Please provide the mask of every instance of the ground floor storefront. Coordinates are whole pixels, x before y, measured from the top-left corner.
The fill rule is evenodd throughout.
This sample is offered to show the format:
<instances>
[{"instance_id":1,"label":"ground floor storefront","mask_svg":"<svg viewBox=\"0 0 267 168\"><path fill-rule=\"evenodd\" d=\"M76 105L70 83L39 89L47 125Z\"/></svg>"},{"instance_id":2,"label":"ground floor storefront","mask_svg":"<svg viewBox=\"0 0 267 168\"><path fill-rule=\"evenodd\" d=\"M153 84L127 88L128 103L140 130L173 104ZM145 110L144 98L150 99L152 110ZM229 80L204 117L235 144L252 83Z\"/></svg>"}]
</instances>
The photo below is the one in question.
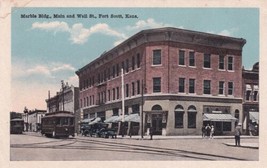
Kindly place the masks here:
<instances>
[{"instance_id":1,"label":"ground floor storefront","mask_svg":"<svg viewBox=\"0 0 267 168\"><path fill-rule=\"evenodd\" d=\"M236 123L242 122L242 99L224 98L181 96L163 96L159 95L155 96L151 95L152 96L144 96L142 105L142 98L129 99L125 101L124 116L121 106L122 102L116 102L96 107L88 108L83 110L83 114L84 118L90 118L99 117L104 122L109 123L110 127L118 130L118 134L133 135L140 134L143 129L143 134L147 134L151 127L154 135L201 135L203 125L213 125L215 128L215 134L220 135L228 135L233 134ZM142 124L143 128L140 128Z\"/></svg>"}]
</instances>

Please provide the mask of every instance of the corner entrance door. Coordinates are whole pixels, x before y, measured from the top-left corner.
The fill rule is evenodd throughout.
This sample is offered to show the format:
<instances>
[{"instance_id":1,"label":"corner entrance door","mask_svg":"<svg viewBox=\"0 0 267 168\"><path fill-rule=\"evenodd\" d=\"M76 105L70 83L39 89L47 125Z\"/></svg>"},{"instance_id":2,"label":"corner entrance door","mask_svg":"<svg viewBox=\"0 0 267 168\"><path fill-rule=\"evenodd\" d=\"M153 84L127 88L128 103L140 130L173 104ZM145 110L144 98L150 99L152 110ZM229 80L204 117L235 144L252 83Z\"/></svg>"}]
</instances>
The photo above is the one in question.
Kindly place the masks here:
<instances>
[{"instance_id":1,"label":"corner entrance door","mask_svg":"<svg viewBox=\"0 0 267 168\"><path fill-rule=\"evenodd\" d=\"M162 118L163 118L162 114L152 114L152 126L154 129L154 134L157 135L162 135Z\"/></svg>"}]
</instances>

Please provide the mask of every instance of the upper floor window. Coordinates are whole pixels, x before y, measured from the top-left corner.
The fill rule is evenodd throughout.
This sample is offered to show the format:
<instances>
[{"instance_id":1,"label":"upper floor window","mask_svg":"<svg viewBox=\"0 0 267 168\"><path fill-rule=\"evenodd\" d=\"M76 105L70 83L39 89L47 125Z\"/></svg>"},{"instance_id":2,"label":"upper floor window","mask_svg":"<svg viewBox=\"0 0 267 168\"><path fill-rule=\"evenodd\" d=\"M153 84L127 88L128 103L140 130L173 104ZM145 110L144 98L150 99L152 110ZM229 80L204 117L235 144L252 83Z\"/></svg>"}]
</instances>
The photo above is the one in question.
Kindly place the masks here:
<instances>
[{"instance_id":1,"label":"upper floor window","mask_svg":"<svg viewBox=\"0 0 267 168\"><path fill-rule=\"evenodd\" d=\"M230 56L228 58L228 70L233 70L233 58L234 57Z\"/></svg>"},{"instance_id":2,"label":"upper floor window","mask_svg":"<svg viewBox=\"0 0 267 168\"><path fill-rule=\"evenodd\" d=\"M153 78L153 91L154 93L159 92L161 92L161 78L159 77L155 77L157 78Z\"/></svg>"},{"instance_id":3,"label":"upper floor window","mask_svg":"<svg viewBox=\"0 0 267 168\"><path fill-rule=\"evenodd\" d=\"M185 51L183 50L179 50L179 65L185 65Z\"/></svg>"},{"instance_id":4,"label":"upper floor window","mask_svg":"<svg viewBox=\"0 0 267 168\"><path fill-rule=\"evenodd\" d=\"M219 81L219 94L222 95L224 94L224 82L223 81Z\"/></svg>"},{"instance_id":5,"label":"upper floor window","mask_svg":"<svg viewBox=\"0 0 267 168\"><path fill-rule=\"evenodd\" d=\"M225 56L221 55L219 57L219 69L223 70L224 68L225 70L224 61L224 57Z\"/></svg>"},{"instance_id":6,"label":"upper floor window","mask_svg":"<svg viewBox=\"0 0 267 168\"><path fill-rule=\"evenodd\" d=\"M228 82L228 95L233 95L233 88L234 90L233 82Z\"/></svg>"},{"instance_id":7,"label":"upper floor window","mask_svg":"<svg viewBox=\"0 0 267 168\"><path fill-rule=\"evenodd\" d=\"M119 64L117 64L116 67L116 76L119 76L120 68L119 69Z\"/></svg>"},{"instance_id":8,"label":"upper floor window","mask_svg":"<svg viewBox=\"0 0 267 168\"><path fill-rule=\"evenodd\" d=\"M126 86L126 97L129 97L129 84L124 85Z\"/></svg>"},{"instance_id":9,"label":"upper floor window","mask_svg":"<svg viewBox=\"0 0 267 168\"><path fill-rule=\"evenodd\" d=\"M135 84L136 83L132 82L132 96L136 95L135 94Z\"/></svg>"},{"instance_id":10,"label":"upper floor window","mask_svg":"<svg viewBox=\"0 0 267 168\"><path fill-rule=\"evenodd\" d=\"M132 70L136 69L135 68L135 56L132 56Z\"/></svg>"},{"instance_id":11,"label":"upper floor window","mask_svg":"<svg viewBox=\"0 0 267 168\"><path fill-rule=\"evenodd\" d=\"M125 70L126 68L126 73L130 72L129 71L129 61L130 60L126 59L126 65Z\"/></svg>"},{"instance_id":12,"label":"upper floor window","mask_svg":"<svg viewBox=\"0 0 267 168\"><path fill-rule=\"evenodd\" d=\"M113 73L113 78L115 78L116 70L115 64L113 67L112 75Z\"/></svg>"},{"instance_id":13,"label":"upper floor window","mask_svg":"<svg viewBox=\"0 0 267 168\"><path fill-rule=\"evenodd\" d=\"M161 50L153 50L153 65L160 65L161 63Z\"/></svg>"},{"instance_id":14,"label":"upper floor window","mask_svg":"<svg viewBox=\"0 0 267 168\"><path fill-rule=\"evenodd\" d=\"M121 64L121 68L122 68L124 72L125 69L124 64L124 60Z\"/></svg>"},{"instance_id":15,"label":"upper floor window","mask_svg":"<svg viewBox=\"0 0 267 168\"><path fill-rule=\"evenodd\" d=\"M189 93L195 93L195 79L189 79Z\"/></svg>"},{"instance_id":16,"label":"upper floor window","mask_svg":"<svg viewBox=\"0 0 267 168\"><path fill-rule=\"evenodd\" d=\"M137 57L137 68L140 68L141 58L140 59L140 54L138 52Z\"/></svg>"},{"instance_id":17,"label":"upper floor window","mask_svg":"<svg viewBox=\"0 0 267 168\"><path fill-rule=\"evenodd\" d=\"M206 94L211 94L211 81L209 80L204 80L203 93Z\"/></svg>"},{"instance_id":18,"label":"upper floor window","mask_svg":"<svg viewBox=\"0 0 267 168\"><path fill-rule=\"evenodd\" d=\"M184 93L185 91L185 78L179 78L179 92Z\"/></svg>"},{"instance_id":19,"label":"upper floor window","mask_svg":"<svg viewBox=\"0 0 267 168\"><path fill-rule=\"evenodd\" d=\"M191 51L189 53L189 66L195 66L195 52Z\"/></svg>"},{"instance_id":20,"label":"upper floor window","mask_svg":"<svg viewBox=\"0 0 267 168\"><path fill-rule=\"evenodd\" d=\"M211 68L211 55L209 54L204 54L204 68Z\"/></svg>"},{"instance_id":21,"label":"upper floor window","mask_svg":"<svg viewBox=\"0 0 267 168\"><path fill-rule=\"evenodd\" d=\"M120 96L119 91L119 87L116 88L117 95L117 99L119 99Z\"/></svg>"},{"instance_id":22,"label":"upper floor window","mask_svg":"<svg viewBox=\"0 0 267 168\"><path fill-rule=\"evenodd\" d=\"M140 86L140 80L138 80L137 83L137 94L140 94L141 93L140 89L141 91Z\"/></svg>"}]
</instances>

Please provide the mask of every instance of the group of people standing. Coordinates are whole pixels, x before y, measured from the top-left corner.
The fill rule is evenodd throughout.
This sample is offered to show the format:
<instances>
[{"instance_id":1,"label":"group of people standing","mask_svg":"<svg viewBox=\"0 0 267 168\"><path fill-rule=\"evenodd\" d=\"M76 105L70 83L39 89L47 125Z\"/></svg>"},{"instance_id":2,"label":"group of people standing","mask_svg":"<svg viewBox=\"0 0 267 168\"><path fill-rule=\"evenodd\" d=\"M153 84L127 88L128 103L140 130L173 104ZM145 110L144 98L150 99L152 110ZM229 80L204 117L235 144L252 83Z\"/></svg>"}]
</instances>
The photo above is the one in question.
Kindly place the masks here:
<instances>
[{"instance_id":1,"label":"group of people standing","mask_svg":"<svg viewBox=\"0 0 267 168\"><path fill-rule=\"evenodd\" d=\"M205 125L207 126L203 125L202 130L202 138L206 138L206 137L210 139L213 139L214 133L215 130L213 125L210 126L209 124Z\"/></svg>"}]
</instances>

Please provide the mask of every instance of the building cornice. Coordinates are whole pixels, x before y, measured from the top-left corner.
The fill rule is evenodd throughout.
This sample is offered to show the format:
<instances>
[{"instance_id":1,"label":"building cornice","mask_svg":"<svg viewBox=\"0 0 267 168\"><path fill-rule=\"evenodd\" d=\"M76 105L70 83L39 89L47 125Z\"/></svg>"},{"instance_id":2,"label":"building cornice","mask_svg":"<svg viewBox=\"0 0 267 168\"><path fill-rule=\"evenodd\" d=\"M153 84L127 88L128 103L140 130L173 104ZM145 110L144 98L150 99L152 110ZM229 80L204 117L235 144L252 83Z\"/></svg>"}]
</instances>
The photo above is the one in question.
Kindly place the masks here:
<instances>
[{"instance_id":1,"label":"building cornice","mask_svg":"<svg viewBox=\"0 0 267 168\"><path fill-rule=\"evenodd\" d=\"M189 44L205 46L214 47L222 49L229 49L242 51L242 49L246 42L246 40L242 38L237 38L224 36L201 32L170 27L163 28L143 30L136 34L132 36L126 40L109 51L105 52L97 58L77 71L75 72L78 76L84 71L91 67L96 68L103 64L108 62L116 57L137 47L146 43L155 42L175 42Z\"/></svg>"}]
</instances>

